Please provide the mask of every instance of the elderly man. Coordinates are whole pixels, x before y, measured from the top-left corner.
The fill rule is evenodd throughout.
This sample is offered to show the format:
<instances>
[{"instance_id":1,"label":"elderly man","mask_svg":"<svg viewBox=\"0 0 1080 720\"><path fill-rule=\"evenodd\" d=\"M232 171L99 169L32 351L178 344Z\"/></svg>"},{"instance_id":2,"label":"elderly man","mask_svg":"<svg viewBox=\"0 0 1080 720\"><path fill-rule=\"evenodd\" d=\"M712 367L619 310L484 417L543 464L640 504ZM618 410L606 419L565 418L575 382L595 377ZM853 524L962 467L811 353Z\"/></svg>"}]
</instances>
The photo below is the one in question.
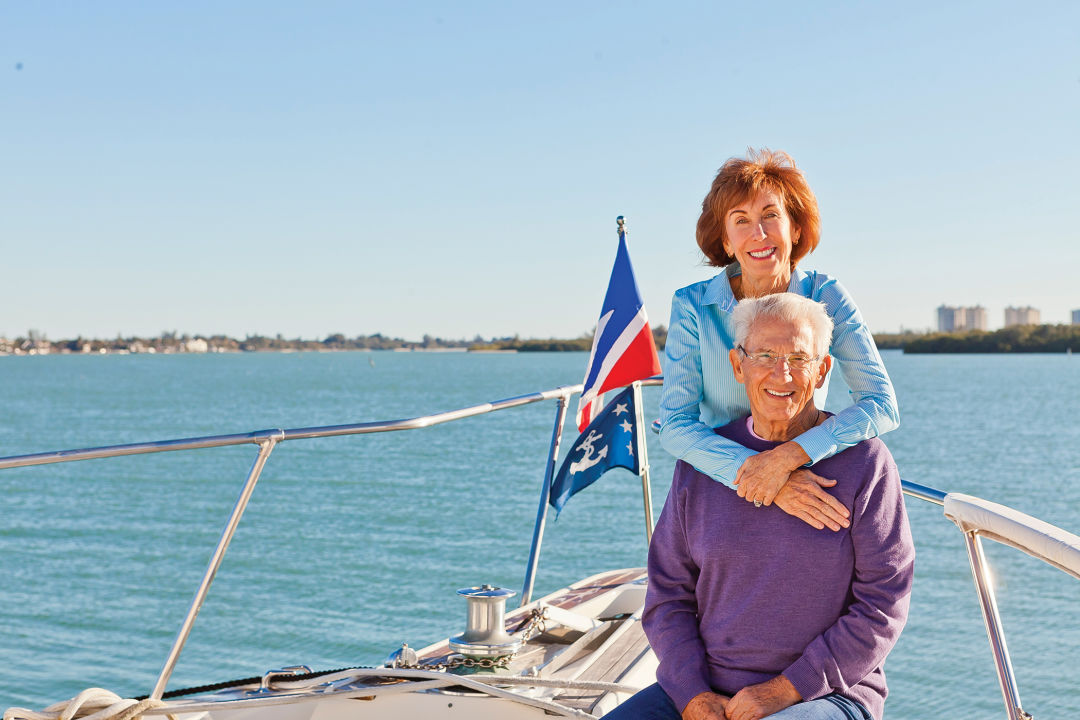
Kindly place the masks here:
<instances>
[{"instance_id":1,"label":"elderly man","mask_svg":"<svg viewBox=\"0 0 1080 720\"><path fill-rule=\"evenodd\" d=\"M871 438L814 465L815 474L836 480L829 492L846 507L851 521L838 531L816 529L774 506L755 506L680 460L648 554L649 589L642 623L659 661L658 682L629 700L608 717L701 720L754 720L765 717L787 720L881 720L887 690L882 665L905 623L913 573L914 551L895 464L885 445ZM745 386L752 413L715 431L758 452L773 448L823 421L829 415L814 406L814 390L822 385L832 359L826 355L832 324L822 305L787 292L740 302L734 312L736 349L730 355L737 380ZM789 481L775 500L776 505L800 503L800 496L818 490Z\"/></svg>"}]
</instances>

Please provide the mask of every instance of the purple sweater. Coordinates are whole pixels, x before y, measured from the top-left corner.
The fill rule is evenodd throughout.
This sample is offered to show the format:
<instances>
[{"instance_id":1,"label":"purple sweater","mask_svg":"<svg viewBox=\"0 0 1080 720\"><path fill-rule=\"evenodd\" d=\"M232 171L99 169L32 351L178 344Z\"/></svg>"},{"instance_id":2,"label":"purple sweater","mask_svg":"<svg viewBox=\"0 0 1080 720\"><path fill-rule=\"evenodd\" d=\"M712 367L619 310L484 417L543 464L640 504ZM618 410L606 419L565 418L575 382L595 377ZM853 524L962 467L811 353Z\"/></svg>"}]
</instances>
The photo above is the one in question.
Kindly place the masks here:
<instances>
[{"instance_id":1,"label":"purple sweater","mask_svg":"<svg viewBox=\"0 0 1080 720\"><path fill-rule=\"evenodd\" d=\"M817 530L775 506L758 508L680 460L649 551L649 583L643 619L644 629L660 662L656 678L681 712L693 697L706 690L732 695L744 687L783 674L807 701L835 692L860 702L875 718L881 719L887 690L882 666L905 624L913 574L914 549L904 507L898 470L882 441L871 438L813 466L815 473L838 482L828 490L850 510L851 527L839 531ZM753 450L762 451L778 446L749 433L745 417L715 431Z\"/></svg>"}]
</instances>

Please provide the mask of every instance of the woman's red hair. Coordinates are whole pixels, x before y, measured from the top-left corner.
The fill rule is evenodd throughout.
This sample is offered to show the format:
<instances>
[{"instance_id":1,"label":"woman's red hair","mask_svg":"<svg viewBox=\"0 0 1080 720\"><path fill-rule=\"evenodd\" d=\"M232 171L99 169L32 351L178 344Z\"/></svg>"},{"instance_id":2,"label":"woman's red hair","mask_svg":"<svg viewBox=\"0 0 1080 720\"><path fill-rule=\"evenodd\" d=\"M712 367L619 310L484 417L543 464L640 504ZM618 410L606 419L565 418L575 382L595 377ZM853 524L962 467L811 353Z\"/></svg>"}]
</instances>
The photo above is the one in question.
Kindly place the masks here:
<instances>
[{"instance_id":1,"label":"woman's red hair","mask_svg":"<svg viewBox=\"0 0 1080 720\"><path fill-rule=\"evenodd\" d=\"M816 198L803 175L787 152L749 149L746 158L729 158L719 170L702 204L702 212L697 224L697 241L710 266L724 267L736 260L724 248L724 218L731 209L764 191L771 191L779 195L792 224L801 230L791 252L791 267L795 267L800 259L814 250L820 240L820 218Z\"/></svg>"}]
</instances>

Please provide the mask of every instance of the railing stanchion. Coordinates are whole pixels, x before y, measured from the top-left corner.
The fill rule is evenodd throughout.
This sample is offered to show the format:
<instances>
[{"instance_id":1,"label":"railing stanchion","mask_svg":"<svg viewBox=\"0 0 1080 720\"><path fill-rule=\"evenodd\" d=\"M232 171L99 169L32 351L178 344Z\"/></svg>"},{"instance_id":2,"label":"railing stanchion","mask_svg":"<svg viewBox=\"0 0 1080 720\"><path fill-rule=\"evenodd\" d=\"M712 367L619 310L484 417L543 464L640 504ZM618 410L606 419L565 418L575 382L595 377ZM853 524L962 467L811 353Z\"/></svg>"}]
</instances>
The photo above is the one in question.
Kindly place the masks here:
<instances>
[{"instance_id":1,"label":"railing stanchion","mask_svg":"<svg viewBox=\"0 0 1080 720\"><path fill-rule=\"evenodd\" d=\"M969 559L989 640L991 646L1000 686L1010 720L1031 720L1031 716L1022 709L1019 693L998 610L989 569L978 534L974 531L966 531L964 535Z\"/></svg>"},{"instance_id":2,"label":"railing stanchion","mask_svg":"<svg viewBox=\"0 0 1080 720\"><path fill-rule=\"evenodd\" d=\"M207 595L210 586L218 570L267 459L280 437L271 437L260 442L259 451L240 494L231 513L186 616L152 692L149 697L152 700L160 700L196 618Z\"/></svg>"},{"instance_id":3,"label":"railing stanchion","mask_svg":"<svg viewBox=\"0 0 1080 720\"><path fill-rule=\"evenodd\" d=\"M520 607L528 604L531 600L538 563L539 553L546 522L547 507L550 499L551 487L559 450L569 399L569 391L559 397L553 433L542 487L524 583L521 598Z\"/></svg>"}]
</instances>

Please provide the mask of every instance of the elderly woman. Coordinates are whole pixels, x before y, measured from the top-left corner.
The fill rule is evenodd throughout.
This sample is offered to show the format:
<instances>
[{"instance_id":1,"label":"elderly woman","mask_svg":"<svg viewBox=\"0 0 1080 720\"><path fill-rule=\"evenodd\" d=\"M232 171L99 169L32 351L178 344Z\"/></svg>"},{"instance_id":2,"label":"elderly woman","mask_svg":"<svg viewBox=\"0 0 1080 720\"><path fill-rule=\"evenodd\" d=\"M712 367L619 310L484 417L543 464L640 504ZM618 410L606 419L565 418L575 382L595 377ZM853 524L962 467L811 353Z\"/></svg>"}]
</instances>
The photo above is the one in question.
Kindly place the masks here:
<instances>
[{"instance_id":1,"label":"elderly woman","mask_svg":"<svg viewBox=\"0 0 1080 720\"><path fill-rule=\"evenodd\" d=\"M898 426L899 417L892 385L871 335L852 299L836 280L820 272L799 270L798 262L818 245L820 223L816 200L802 173L785 152L749 152L748 159L732 158L722 166L705 200L697 229L697 242L711 265L726 269L714 278L683 288L674 294L664 367L665 382L661 399L661 442L666 450L712 478L737 489L741 498L768 506L773 502L816 528L838 530L848 523L845 512L824 488L832 481L802 468ZM747 394L734 378L729 352L734 348L732 312L744 300L788 291L823 303L834 324L829 349L852 393L853 405L768 451L758 452L737 441L715 434L712 429L749 412ZM822 383L818 404L823 406L828 384Z\"/></svg>"},{"instance_id":2,"label":"elderly woman","mask_svg":"<svg viewBox=\"0 0 1080 720\"><path fill-rule=\"evenodd\" d=\"M749 720L765 717L787 720L880 720L887 691L882 665L905 623L913 573L914 552L895 464L882 441L871 438L815 465L815 470L837 481L831 492L851 516L850 528L834 533L821 533L776 507L756 507L684 462L678 462L673 483L650 547L644 629L659 660L658 682L624 703L611 717ZM830 421L830 416L816 407L813 392L822 385L832 361L826 353L833 325L821 304L784 292L741 303L732 311L736 348L729 353L735 377L745 388L752 414L715 430L718 435L757 452L766 452Z\"/></svg>"}]
</instances>

